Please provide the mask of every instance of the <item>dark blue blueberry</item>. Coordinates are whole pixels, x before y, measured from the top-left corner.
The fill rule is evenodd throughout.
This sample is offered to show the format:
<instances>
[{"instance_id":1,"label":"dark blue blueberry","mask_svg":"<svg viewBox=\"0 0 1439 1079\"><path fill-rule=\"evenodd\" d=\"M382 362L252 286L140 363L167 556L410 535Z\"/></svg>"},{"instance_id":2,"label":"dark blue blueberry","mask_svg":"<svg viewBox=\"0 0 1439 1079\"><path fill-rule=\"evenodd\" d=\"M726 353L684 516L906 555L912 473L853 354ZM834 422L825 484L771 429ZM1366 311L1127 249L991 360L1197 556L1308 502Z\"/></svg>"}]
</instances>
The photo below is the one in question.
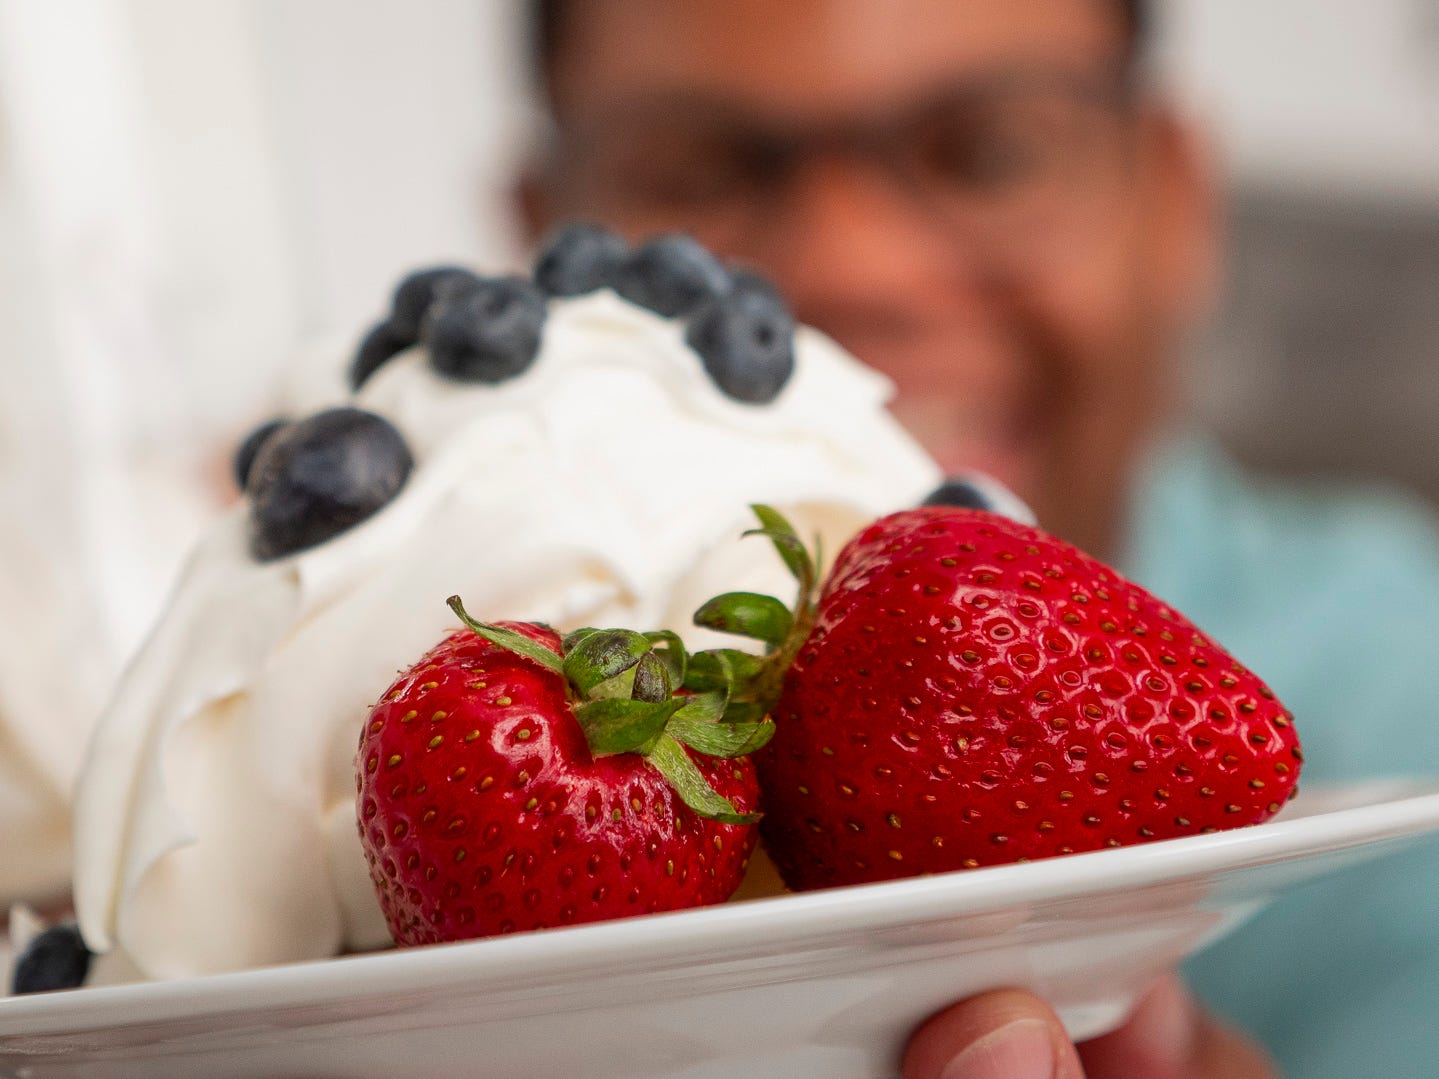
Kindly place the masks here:
<instances>
[{"instance_id":1,"label":"dark blue blueberry","mask_svg":"<svg viewBox=\"0 0 1439 1079\"><path fill-rule=\"evenodd\" d=\"M395 355L414 344L416 339L397 333L391 321L385 320L375 325L362 339L350 369L350 382L352 390L359 390L371 375Z\"/></svg>"},{"instance_id":2,"label":"dark blue blueberry","mask_svg":"<svg viewBox=\"0 0 1439 1079\"><path fill-rule=\"evenodd\" d=\"M234 477L238 486L242 491L246 488L255 458L263 445L270 437L285 426L287 421L280 418L274 418L253 429L240 444L235 453L233 461Z\"/></svg>"},{"instance_id":3,"label":"dark blue blueberry","mask_svg":"<svg viewBox=\"0 0 1439 1079\"><path fill-rule=\"evenodd\" d=\"M12 991L15 995L76 988L83 985L89 971L92 955L85 945L77 926L72 924L51 927L38 934L18 958L12 976Z\"/></svg>"},{"instance_id":4,"label":"dark blue blueberry","mask_svg":"<svg viewBox=\"0 0 1439 1079\"><path fill-rule=\"evenodd\" d=\"M989 494L969 479L961 477L949 477L924 499L921 506L943 506L984 510L993 512L997 510L996 502Z\"/></svg>"},{"instance_id":5,"label":"dark blue blueberry","mask_svg":"<svg viewBox=\"0 0 1439 1079\"><path fill-rule=\"evenodd\" d=\"M252 466L247 491L251 506L250 550L256 560L267 561L317 545L341 533L376 513L396 496L409 475L414 461L401 434L385 418L356 408L335 408L294 423L265 441Z\"/></svg>"},{"instance_id":6,"label":"dark blue blueberry","mask_svg":"<svg viewBox=\"0 0 1439 1079\"><path fill-rule=\"evenodd\" d=\"M433 304L448 288L478 279L471 271L458 266L441 266L413 272L402 280L395 290L389 322L396 337L412 344L420 339L425 317Z\"/></svg>"},{"instance_id":7,"label":"dark blue blueberry","mask_svg":"<svg viewBox=\"0 0 1439 1079\"><path fill-rule=\"evenodd\" d=\"M691 313L707 301L728 291L731 284L730 275L711 253L690 236L676 233L658 237L631 251L621 264L615 283L616 291L630 301L666 317L674 317Z\"/></svg>"},{"instance_id":8,"label":"dark blue blueberry","mask_svg":"<svg viewBox=\"0 0 1439 1079\"><path fill-rule=\"evenodd\" d=\"M1024 502L999 481L981 471L968 474L949 477L923 500L922 505L978 509L1008 517L1023 524L1032 526L1036 523L1034 514Z\"/></svg>"},{"instance_id":9,"label":"dark blue blueberry","mask_svg":"<svg viewBox=\"0 0 1439 1079\"><path fill-rule=\"evenodd\" d=\"M533 274L536 285L550 296L565 297L583 295L614 284L619 269L628 252L628 247L620 236L600 226L590 224L576 223L561 227L547 240L536 261Z\"/></svg>"},{"instance_id":10,"label":"dark blue blueberry","mask_svg":"<svg viewBox=\"0 0 1439 1079\"><path fill-rule=\"evenodd\" d=\"M710 300L693 315L684 338L701 358L704 368L718 387L729 396L742 402L760 404L774 400L792 376L795 362L793 344L795 322L779 293L765 280L747 272L737 272L730 291Z\"/></svg>"},{"instance_id":11,"label":"dark blue blueberry","mask_svg":"<svg viewBox=\"0 0 1439 1079\"><path fill-rule=\"evenodd\" d=\"M528 280L517 277L483 278L445 291L437 301L425 323L424 336L435 369L448 377L471 382L497 383L524 373L533 363L538 353L546 312L544 294Z\"/></svg>"}]
</instances>

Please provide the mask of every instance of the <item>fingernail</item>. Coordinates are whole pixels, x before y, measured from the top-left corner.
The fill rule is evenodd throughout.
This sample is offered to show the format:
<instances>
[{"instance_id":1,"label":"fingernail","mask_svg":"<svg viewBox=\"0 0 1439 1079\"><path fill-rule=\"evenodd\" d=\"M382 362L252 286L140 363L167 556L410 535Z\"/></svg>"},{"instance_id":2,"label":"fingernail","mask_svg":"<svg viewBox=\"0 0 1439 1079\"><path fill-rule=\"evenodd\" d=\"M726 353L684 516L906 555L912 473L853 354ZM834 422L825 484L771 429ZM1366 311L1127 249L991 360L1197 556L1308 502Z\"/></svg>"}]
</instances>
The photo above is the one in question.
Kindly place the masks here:
<instances>
[{"instance_id":1,"label":"fingernail","mask_svg":"<svg viewBox=\"0 0 1439 1079\"><path fill-rule=\"evenodd\" d=\"M939 1079L1054 1079L1056 1072L1055 1052L1049 1024L1039 1019L1024 1019L1014 1021L992 1032L971 1045L944 1067Z\"/></svg>"}]
</instances>

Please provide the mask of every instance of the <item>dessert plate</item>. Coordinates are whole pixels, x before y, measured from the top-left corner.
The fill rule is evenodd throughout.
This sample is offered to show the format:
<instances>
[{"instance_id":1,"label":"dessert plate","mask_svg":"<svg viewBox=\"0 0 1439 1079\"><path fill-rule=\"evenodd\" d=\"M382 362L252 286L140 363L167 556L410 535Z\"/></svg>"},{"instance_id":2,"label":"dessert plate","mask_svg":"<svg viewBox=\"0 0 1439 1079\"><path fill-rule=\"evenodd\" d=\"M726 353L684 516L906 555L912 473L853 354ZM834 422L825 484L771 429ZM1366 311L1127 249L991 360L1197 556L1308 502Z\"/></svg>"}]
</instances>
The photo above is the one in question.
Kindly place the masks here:
<instances>
[{"instance_id":1,"label":"dessert plate","mask_svg":"<svg viewBox=\"0 0 1439 1079\"><path fill-rule=\"evenodd\" d=\"M467 943L366 955L201 978L0 1000L0 1078L259 1076L363 1079L409 1075L585 1076L593 1079L893 1077L904 1040L918 1022L952 1000L1003 984L1030 987L1053 1003L1077 1039L1115 1027L1154 976L1233 928L1283 890L1399 849L1439 829L1438 779L1307 790L1275 820L1255 827L1011 866L733 903L724 906Z\"/></svg>"}]
</instances>

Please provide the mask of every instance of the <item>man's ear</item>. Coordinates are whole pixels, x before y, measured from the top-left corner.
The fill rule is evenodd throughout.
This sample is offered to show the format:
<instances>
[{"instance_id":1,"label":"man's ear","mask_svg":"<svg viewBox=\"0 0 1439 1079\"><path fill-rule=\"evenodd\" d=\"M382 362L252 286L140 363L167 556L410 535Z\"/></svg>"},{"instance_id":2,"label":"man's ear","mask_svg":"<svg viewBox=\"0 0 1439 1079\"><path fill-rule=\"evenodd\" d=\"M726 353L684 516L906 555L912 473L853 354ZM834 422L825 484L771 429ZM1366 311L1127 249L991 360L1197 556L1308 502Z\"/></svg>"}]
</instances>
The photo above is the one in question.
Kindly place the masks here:
<instances>
[{"instance_id":1,"label":"man's ear","mask_svg":"<svg viewBox=\"0 0 1439 1079\"><path fill-rule=\"evenodd\" d=\"M1160 308L1175 329L1184 330L1209 311L1217 295L1221 254L1221 223L1217 181L1212 150L1204 133L1172 109L1160 106L1147 117L1151 177L1150 208L1151 264Z\"/></svg>"}]
</instances>

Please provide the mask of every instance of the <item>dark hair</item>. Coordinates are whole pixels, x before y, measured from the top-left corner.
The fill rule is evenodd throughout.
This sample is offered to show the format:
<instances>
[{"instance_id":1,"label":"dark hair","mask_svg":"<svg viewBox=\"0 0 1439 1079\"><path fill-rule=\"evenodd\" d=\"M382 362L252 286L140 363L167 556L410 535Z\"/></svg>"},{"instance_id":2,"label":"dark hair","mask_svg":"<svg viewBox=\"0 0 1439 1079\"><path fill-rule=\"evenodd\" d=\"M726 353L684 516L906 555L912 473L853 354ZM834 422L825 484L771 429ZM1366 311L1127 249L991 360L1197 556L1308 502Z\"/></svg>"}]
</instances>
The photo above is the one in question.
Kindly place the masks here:
<instances>
[{"instance_id":1,"label":"dark hair","mask_svg":"<svg viewBox=\"0 0 1439 1079\"><path fill-rule=\"evenodd\" d=\"M543 88L547 86L566 34L575 0L530 0L530 50L537 83ZM1124 26L1126 54L1126 63L1132 67L1143 54L1151 31L1152 12L1150 0L1115 0Z\"/></svg>"}]
</instances>

